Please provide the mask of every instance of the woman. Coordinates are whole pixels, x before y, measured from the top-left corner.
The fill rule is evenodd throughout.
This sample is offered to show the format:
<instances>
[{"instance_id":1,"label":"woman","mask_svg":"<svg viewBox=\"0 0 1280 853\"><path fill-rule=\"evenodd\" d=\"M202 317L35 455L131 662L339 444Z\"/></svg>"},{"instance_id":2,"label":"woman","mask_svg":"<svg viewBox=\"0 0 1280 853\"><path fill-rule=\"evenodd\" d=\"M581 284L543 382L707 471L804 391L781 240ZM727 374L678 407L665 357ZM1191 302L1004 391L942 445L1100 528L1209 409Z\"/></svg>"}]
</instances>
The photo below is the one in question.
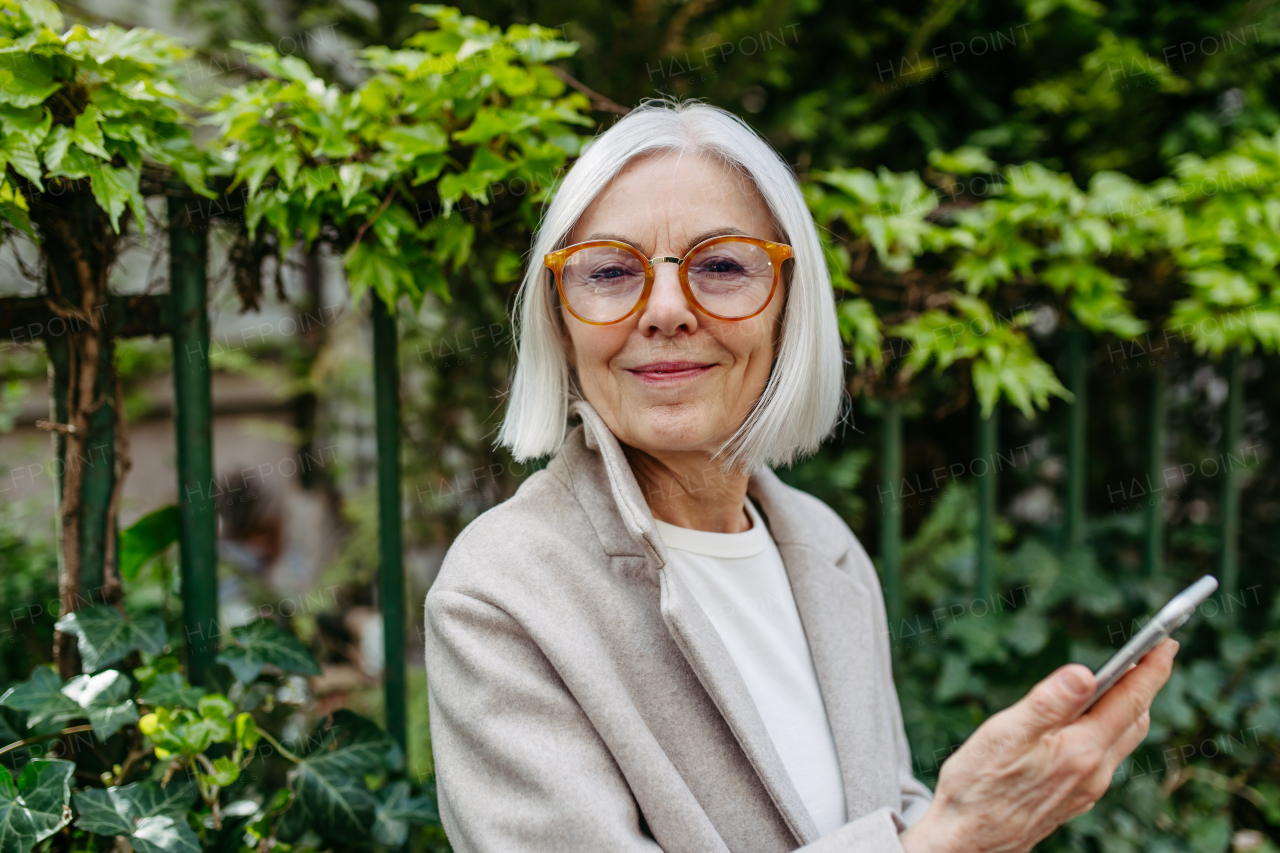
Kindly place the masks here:
<instances>
[{"instance_id":1,"label":"woman","mask_svg":"<svg viewBox=\"0 0 1280 853\"><path fill-rule=\"evenodd\" d=\"M1023 851L1102 796L1117 765L1147 734L1150 701L1169 675L1176 643L1158 648L1085 716L1072 720L1093 692L1093 675L1082 665L1063 666L1018 703L990 719L943 765L936 795L914 778L891 671L885 610L874 567L850 529L822 502L786 485L769 469L814 451L839 420L843 391L842 353L833 298L814 225L792 172L768 145L731 114L700 103L656 103L636 109L589 145L550 204L518 297L518 363L500 439L519 460L555 454L511 499L481 515L456 539L426 600L430 724L443 826L459 852L562 851Z\"/></svg>"}]
</instances>

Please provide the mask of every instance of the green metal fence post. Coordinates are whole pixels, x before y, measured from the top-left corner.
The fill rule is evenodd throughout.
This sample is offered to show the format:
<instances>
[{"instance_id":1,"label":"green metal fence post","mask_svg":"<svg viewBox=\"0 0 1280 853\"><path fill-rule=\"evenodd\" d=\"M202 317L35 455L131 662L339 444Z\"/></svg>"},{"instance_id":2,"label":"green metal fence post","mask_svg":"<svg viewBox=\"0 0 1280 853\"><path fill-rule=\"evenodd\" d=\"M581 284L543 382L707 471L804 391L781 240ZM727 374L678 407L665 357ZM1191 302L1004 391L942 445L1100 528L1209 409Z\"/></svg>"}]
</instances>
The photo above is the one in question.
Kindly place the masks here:
<instances>
[{"instance_id":1,"label":"green metal fence post","mask_svg":"<svg viewBox=\"0 0 1280 853\"><path fill-rule=\"evenodd\" d=\"M978 515L976 578L976 595L981 599L991 595L994 583L995 523L998 479L996 470L998 433L999 402L996 403L989 417L982 416L980 403L975 399L977 414L977 456L986 462L986 471L977 479Z\"/></svg>"},{"instance_id":2,"label":"green metal fence post","mask_svg":"<svg viewBox=\"0 0 1280 853\"><path fill-rule=\"evenodd\" d=\"M1148 498L1145 521L1146 534L1145 553L1145 569L1147 576L1152 577L1161 573L1163 566L1164 515L1162 502L1163 484L1167 375L1162 361L1157 361L1154 367L1151 381L1148 430Z\"/></svg>"},{"instance_id":3,"label":"green metal fence post","mask_svg":"<svg viewBox=\"0 0 1280 853\"><path fill-rule=\"evenodd\" d=\"M1068 412L1066 452L1066 500L1064 526L1065 550L1076 551L1084 545L1085 493L1087 474L1086 460L1088 357L1088 331L1077 325L1068 332L1067 373L1069 389L1074 397Z\"/></svg>"},{"instance_id":4,"label":"green metal fence post","mask_svg":"<svg viewBox=\"0 0 1280 853\"><path fill-rule=\"evenodd\" d=\"M384 628L384 682L387 731L406 749L405 590L402 560L400 442L400 407L396 317L376 294L371 294L372 310L378 493L380 568L379 598Z\"/></svg>"},{"instance_id":5,"label":"green metal fence post","mask_svg":"<svg viewBox=\"0 0 1280 853\"><path fill-rule=\"evenodd\" d=\"M1241 498L1238 467L1243 465L1243 453L1238 461L1232 458L1240 446L1243 423L1243 383L1241 357L1239 349L1232 349L1227 352L1224 365L1228 384L1228 393L1223 423L1223 475L1221 505L1221 520L1222 540L1219 576L1223 597L1230 596L1239 586L1239 545ZM1232 607L1226 610L1226 619L1234 623L1236 615Z\"/></svg>"},{"instance_id":6,"label":"green metal fence post","mask_svg":"<svg viewBox=\"0 0 1280 853\"><path fill-rule=\"evenodd\" d=\"M188 680L200 685L214 662L219 638L217 615L217 532L213 490L211 377L209 363L210 330L207 309L207 224L191 221L189 199L171 195L168 199L169 222L170 288L175 414L175 436L178 482L179 540L184 627L186 635Z\"/></svg>"},{"instance_id":7,"label":"green metal fence post","mask_svg":"<svg viewBox=\"0 0 1280 853\"><path fill-rule=\"evenodd\" d=\"M882 510L880 551L886 607L892 637L900 625L902 614L902 599L900 569L901 549L902 508L899 502L899 488L902 478L902 442L901 401L896 399L882 400L881 469L881 500L886 493L891 500L886 514Z\"/></svg>"}]
</instances>

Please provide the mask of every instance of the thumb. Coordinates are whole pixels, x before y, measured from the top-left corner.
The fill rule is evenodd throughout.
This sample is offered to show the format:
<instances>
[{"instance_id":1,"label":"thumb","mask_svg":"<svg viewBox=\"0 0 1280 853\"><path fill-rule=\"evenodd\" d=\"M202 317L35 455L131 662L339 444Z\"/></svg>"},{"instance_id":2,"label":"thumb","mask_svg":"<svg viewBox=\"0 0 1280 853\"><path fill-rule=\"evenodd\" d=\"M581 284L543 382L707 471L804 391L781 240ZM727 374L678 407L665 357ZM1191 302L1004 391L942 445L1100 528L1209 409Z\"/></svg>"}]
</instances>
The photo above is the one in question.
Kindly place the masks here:
<instances>
[{"instance_id":1,"label":"thumb","mask_svg":"<svg viewBox=\"0 0 1280 853\"><path fill-rule=\"evenodd\" d=\"M1069 723L1093 695L1096 687L1096 679L1088 668L1080 664L1068 664L1060 668L1037 684L1018 705L1020 723L1037 733L1042 733Z\"/></svg>"}]
</instances>

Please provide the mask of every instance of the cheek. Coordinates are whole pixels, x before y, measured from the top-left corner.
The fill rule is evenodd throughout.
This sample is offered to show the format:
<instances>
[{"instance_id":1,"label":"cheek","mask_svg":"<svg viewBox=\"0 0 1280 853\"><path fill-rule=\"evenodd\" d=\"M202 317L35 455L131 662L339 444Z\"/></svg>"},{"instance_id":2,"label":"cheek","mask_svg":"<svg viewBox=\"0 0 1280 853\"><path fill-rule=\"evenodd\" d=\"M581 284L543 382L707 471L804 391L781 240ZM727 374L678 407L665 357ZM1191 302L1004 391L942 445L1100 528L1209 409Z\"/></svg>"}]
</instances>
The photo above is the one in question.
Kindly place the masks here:
<instances>
[{"instance_id":1,"label":"cheek","mask_svg":"<svg viewBox=\"0 0 1280 853\"><path fill-rule=\"evenodd\" d=\"M613 330L591 329L578 332L573 338L573 347L572 351L579 373L602 373L610 370L610 362L624 346L627 334Z\"/></svg>"},{"instance_id":2,"label":"cheek","mask_svg":"<svg viewBox=\"0 0 1280 853\"><path fill-rule=\"evenodd\" d=\"M776 355L779 338L776 318L771 317L766 319L754 318L735 324L738 328L728 328L722 342L739 358L747 361L751 371L768 370L768 366Z\"/></svg>"}]
</instances>

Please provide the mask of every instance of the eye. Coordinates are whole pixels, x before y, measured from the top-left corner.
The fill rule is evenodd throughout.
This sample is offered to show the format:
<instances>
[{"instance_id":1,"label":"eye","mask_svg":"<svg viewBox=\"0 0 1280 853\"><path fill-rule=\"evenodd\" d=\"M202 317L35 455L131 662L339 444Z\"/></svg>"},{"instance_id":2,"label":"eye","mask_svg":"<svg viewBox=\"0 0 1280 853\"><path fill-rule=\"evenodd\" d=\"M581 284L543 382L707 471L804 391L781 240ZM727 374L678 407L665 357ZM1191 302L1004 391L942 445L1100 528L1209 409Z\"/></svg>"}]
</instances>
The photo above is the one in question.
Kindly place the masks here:
<instances>
[{"instance_id":1,"label":"eye","mask_svg":"<svg viewBox=\"0 0 1280 853\"><path fill-rule=\"evenodd\" d=\"M635 274L634 271L616 264L603 267L592 272L589 276L592 280L603 280L605 281Z\"/></svg>"},{"instance_id":2,"label":"eye","mask_svg":"<svg viewBox=\"0 0 1280 853\"><path fill-rule=\"evenodd\" d=\"M726 257L698 258L696 269L700 272L715 275L738 275L746 271L740 262L732 258Z\"/></svg>"}]
</instances>

